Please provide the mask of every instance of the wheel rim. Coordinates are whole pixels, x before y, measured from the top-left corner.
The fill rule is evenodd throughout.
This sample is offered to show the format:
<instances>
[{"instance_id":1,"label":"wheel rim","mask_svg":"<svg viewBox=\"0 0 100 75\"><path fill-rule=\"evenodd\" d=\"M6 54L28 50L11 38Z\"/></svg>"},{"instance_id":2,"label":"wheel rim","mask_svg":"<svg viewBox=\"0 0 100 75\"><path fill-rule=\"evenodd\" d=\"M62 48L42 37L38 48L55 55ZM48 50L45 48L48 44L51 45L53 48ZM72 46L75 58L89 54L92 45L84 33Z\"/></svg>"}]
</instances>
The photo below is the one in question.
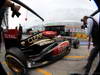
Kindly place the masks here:
<instances>
[{"instance_id":1,"label":"wheel rim","mask_svg":"<svg viewBox=\"0 0 100 75\"><path fill-rule=\"evenodd\" d=\"M12 55L8 55L7 57L6 55L6 62L8 66L12 71L17 72L23 72L24 70L23 66L21 65L22 63L18 61L18 58L16 61L15 57L11 56Z\"/></svg>"},{"instance_id":2,"label":"wheel rim","mask_svg":"<svg viewBox=\"0 0 100 75\"><path fill-rule=\"evenodd\" d=\"M71 49L71 47L66 47L66 54L69 54Z\"/></svg>"},{"instance_id":3,"label":"wheel rim","mask_svg":"<svg viewBox=\"0 0 100 75\"><path fill-rule=\"evenodd\" d=\"M75 48L79 48L79 43L78 45L77 43Z\"/></svg>"}]
</instances>

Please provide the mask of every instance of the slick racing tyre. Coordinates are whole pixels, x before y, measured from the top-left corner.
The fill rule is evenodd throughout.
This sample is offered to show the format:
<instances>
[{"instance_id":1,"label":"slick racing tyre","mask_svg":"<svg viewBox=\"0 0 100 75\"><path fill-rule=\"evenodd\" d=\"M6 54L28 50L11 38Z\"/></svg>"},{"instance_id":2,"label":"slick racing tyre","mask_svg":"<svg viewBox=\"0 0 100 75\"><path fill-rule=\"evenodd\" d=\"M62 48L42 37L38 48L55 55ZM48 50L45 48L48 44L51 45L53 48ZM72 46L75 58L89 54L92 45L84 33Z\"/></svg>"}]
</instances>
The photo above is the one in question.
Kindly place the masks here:
<instances>
[{"instance_id":1,"label":"slick racing tyre","mask_svg":"<svg viewBox=\"0 0 100 75\"><path fill-rule=\"evenodd\" d=\"M77 39L73 41L73 48L78 49L79 47L79 43L80 43L78 39Z\"/></svg>"},{"instance_id":2,"label":"slick racing tyre","mask_svg":"<svg viewBox=\"0 0 100 75\"><path fill-rule=\"evenodd\" d=\"M69 54L71 50L71 46L67 46L69 47L66 47L66 55L68 55Z\"/></svg>"},{"instance_id":3,"label":"slick racing tyre","mask_svg":"<svg viewBox=\"0 0 100 75\"><path fill-rule=\"evenodd\" d=\"M8 66L12 71L17 73L21 73L25 71L25 67L27 66L26 59L24 56L24 55L21 51L20 49L16 48L10 48L7 52L5 56L5 59Z\"/></svg>"}]
</instances>

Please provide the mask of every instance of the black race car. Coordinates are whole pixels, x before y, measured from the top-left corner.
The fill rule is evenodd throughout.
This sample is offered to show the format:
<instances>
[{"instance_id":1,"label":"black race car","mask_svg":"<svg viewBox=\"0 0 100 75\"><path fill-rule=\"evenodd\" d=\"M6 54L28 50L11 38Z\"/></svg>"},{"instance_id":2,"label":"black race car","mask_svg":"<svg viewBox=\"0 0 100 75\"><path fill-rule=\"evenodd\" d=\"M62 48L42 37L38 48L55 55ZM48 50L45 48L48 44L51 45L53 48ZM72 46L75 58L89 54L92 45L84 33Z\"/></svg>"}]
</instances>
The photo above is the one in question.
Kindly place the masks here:
<instances>
[{"instance_id":1,"label":"black race car","mask_svg":"<svg viewBox=\"0 0 100 75\"><path fill-rule=\"evenodd\" d=\"M65 37L64 38L68 40L69 40L70 43L72 48L78 49L80 45L80 42L78 38L72 37L67 37L69 36Z\"/></svg>"},{"instance_id":2,"label":"black race car","mask_svg":"<svg viewBox=\"0 0 100 75\"><path fill-rule=\"evenodd\" d=\"M20 44L17 46L15 45L14 47L14 42L12 42L13 44L13 46L8 48L7 47L7 51L5 57L6 62L8 66L12 71L17 72L23 72L27 69L35 68L49 64L63 57L68 54L69 54L70 50L71 50L69 41L60 40L60 41L56 39L52 38L53 39L43 36L42 33L39 33L33 36L28 37L27 39L21 40ZM10 39L10 41L11 41L11 37L10 37L6 39L6 41ZM16 40L14 39L12 39L12 40ZM6 36L7 38L7 35ZM16 39L17 40L17 37Z\"/></svg>"},{"instance_id":3,"label":"black race car","mask_svg":"<svg viewBox=\"0 0 100 75\"><path fill-rule=\"evenodd\" d=\"M65 40L69 41L70 44L72 48L78 49L80 45L80 43L79 39L75 37L71 37L70 35L66 36L63 36L59 34L59 36L56 31L45 31L41 32L44 33L42 34L48 37L54 38L55 40L55 37L58 41L60 39L61 40ZM69 34L71 34L70 32Z\"/></svg>"},{"instance_id":4,"label":"black race car","mask_svg":"<svg viewBox=\"0 0 100 75\"><path fill-rule=\"evenodd\" d=\"M34 68L48 64L63 57L67 54L69 54L70 50L71 50L69 41L67 41L61 40L63 41L56 40L50 37L50 38L43 36L44 35L40 33L30 37L24 40L20 41L19 36L20 38L19 30L18 32L15 28L15 30L10 30L8 29L6 33L6 31L1 35L2 37L5 41L5 42L3 41L2 43L5 43L5 51L6 49L5 59L8 66L12 71L17 72L25 72L26 69L29 69ZM38 17L43 21L45 20L30 8L24 4L25 3L18 1L20 0L11 0L22 6L30 11ZM13 11L13 14L17 16L18 18L20 13L15 11Z\"/></svg>"}]
</instances>

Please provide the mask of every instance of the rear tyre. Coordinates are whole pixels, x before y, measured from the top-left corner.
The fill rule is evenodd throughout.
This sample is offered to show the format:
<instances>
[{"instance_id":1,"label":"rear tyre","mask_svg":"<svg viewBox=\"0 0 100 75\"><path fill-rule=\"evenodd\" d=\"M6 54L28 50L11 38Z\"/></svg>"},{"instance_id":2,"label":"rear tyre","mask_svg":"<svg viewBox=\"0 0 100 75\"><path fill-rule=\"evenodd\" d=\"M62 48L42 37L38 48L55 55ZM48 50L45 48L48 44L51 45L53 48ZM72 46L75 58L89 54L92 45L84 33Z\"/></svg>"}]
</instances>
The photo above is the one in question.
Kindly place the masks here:
<instances>
[{"instance_id":1,"label":"rear tyre","mask_svg":"<svg viewBox=\"0 0 100 75\"><path fill-rule=\"evenodd\" d=\"M24 74L25 70L26 66L27 66L26 59L24 55L21 51L20 49L13 47L15 48L10 48L7 52L5 56L5 59L8 66L12 71L18 73L22 73L23 72Z\"/></svg>"},{"instance_id":2,"label":"rear tyre","mask_svg":"<svg viewBox=\"0 0 100 75\"><path fill-rule=\"evenodd\" d=\"M66 55L68 55L69 54L71 50L71 46L67 47L66 48Z\"/></svg>"},{"instance_id":3,"label":"rear tyre","mask_svg":"<svg viewBox=\"0 0 100 75\"><path fill-rule=\"evenodd\" d=\"M78 49L79 47L79 43L80 43L78 39L76 39L73 43L73 48Z\"/></svg>"}]
</instances>

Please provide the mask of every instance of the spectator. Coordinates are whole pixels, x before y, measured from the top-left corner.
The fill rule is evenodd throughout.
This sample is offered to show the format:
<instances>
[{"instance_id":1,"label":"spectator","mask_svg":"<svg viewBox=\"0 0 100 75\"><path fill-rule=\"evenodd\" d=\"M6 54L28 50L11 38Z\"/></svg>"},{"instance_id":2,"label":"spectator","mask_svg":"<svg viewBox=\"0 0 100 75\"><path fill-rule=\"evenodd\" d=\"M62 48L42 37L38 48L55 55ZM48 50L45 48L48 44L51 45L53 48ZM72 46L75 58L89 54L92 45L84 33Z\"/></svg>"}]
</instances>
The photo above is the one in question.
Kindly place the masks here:
<instances>
[{"instance_id":1,"label":"spectator","mask_svg":"<svg viewBox=\"0 0 100 75\"><path fill-rule=\"evenodd\" d=\"M17 31L17 26L15 28Z\"/></svg>"},{"instance_id":2,"label":"spectator","mask_svg":"<svg viewBox=\"0 0 100 75\"><path fill-rule=\"evenodd\" d=\"M22 34L23 33L23 29L20 23L19 26L19 30Z\"/></svg>"},{"instance_id":3,"label":"spectator","mask_svg":"<svg viewBox=\"0 0 100 75\"><path fill-rule=\"evenodd\" d=\"M19 24L19 33L20 31L19 40L23 39L22 38L23 28L21 25L21 24Z\"/></svg>"}]
</instances>

